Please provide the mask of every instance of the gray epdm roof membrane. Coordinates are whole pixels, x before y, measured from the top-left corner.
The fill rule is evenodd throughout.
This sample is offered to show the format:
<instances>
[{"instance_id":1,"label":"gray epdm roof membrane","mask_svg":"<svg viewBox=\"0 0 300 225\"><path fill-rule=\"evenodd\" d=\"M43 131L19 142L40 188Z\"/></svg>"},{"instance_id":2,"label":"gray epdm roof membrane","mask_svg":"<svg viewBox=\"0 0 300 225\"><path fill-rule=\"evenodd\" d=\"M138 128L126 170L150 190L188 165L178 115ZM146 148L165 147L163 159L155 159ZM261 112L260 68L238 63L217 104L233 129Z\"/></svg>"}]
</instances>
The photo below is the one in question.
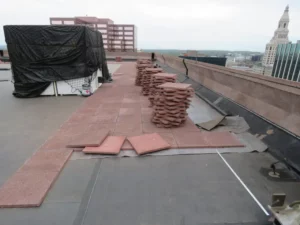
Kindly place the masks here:
<instances>
[{"instance_id":1,"label":"gray epdm roof membrane","mask_svg":"<svg viewBox=\"0 0 300 225\"><path fill-rule=\"evenodd\" d=\"M35 225L63 225L76 225L109 224L118 225L157 224L188 225L197 224L204 225L243 224L247 225L268 224L269 217L241 184L240 179L266 210L271 201L272 193L281 192L286 193L288 202L300 199L299 183L296 179L282 180L271 179L260 171L265 168L269 168L270 164L277 161L267 152L257 153L222 153L222 157L216 152L211 154L133 157L127 158L110 158L76 157L77 153L69 160L39 208L13 209L8 208L0 209L0 224L11 225L22 224ZM6 180L16 172L22 165L71 115L86 98L76 96L56 97L45 97L30 99L17 99L12 96L13 87L12 82L0 82L0 141L1 145L0 158L0 185L2 186ZM202 109L198 114L192 110L190 117L198 121L206 121L219 115L217 111L200 99L201 105L195 106L196 111ZM0 70L0 77L9 75ZM235 176L232 170L237 174L240 180ZM288 170L282 165L283 171Z\"/></svg>"}]
</instances>

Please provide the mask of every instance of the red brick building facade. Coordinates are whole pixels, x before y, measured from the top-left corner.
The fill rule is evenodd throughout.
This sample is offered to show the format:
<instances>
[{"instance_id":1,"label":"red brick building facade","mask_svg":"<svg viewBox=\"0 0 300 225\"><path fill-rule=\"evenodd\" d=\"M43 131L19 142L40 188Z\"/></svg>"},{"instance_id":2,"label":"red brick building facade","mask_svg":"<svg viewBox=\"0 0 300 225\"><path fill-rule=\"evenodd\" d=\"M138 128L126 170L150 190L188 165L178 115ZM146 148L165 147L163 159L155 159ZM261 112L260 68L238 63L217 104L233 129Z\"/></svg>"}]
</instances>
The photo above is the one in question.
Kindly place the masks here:
<instances>
[{"instance_id":1,"label":"red brick building facade","mask_svg":"<svg viewBox=\"0 0 300 225\"><path fill-rule=\"evenodd\" d=\"M105 50L113 52L137 52L137 29L135 25L131 24L115 24L111 19L92 17L68 17L70 18L62 17L53 17L49 19L51 25L77 25L79 24L88 26L93 28L97 30L102 33L104 45Z\"/></svg>"}]
</instances>

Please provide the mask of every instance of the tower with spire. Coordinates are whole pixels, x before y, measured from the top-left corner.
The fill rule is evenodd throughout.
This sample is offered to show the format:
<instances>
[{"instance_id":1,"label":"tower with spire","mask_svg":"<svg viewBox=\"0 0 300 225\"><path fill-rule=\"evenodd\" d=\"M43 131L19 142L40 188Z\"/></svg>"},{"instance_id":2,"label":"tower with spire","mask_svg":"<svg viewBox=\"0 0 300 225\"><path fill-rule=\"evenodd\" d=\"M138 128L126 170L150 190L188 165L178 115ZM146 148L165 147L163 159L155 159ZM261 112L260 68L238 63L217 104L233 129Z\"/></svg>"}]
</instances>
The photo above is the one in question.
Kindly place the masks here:
<instances>
[{"instance_id":1,"label":"tower with spire","mask_svg":"<svg viewBox=\"0 0 300 225\"><path fill-rule=\"evenodd\" d=\"M288 31L289 19L289 6L287 5L285 9L283 14L278 23L278 26L274 33L274 35L268 44L267 44L262 62L263 66L271 67L274 63L276 52L278 44L284 44L289 42L288 36L289 30Z\"/></svg>"}]
</instances>

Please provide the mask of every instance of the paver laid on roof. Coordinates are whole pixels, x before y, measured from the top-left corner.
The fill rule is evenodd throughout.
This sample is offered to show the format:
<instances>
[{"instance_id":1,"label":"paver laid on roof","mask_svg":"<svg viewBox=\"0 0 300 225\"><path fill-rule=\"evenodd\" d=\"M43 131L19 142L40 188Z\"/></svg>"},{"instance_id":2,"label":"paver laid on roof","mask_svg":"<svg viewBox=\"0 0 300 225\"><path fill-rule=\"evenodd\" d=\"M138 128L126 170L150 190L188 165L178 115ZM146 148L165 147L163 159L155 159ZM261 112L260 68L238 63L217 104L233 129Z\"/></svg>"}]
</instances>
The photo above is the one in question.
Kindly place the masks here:
<instances>
[{"instance_id":1,"label":"paver laid on roof","mask_svg":"<svg viewBox=\"0 0 300 225\"><path fill-rule=\"evenodd\" d=\"M100 131L88 132L84 133L74 136L72 140L66 146L71 148L73 147L77 148L84 147L98 147L105 139L109 133L109 131L107 130L98 130Z\"/></svg>"},{"instance_id":2,"label":"paver laid on roof","mask_svg":"<svg viewBox=\"0 0 300 225\"><path fill-rule=\"evenodd\" d=\"M96 147L85 147L83 150L84 153L95 154L117 154L119 153L124 142L126 138L127 137L121 136L108 136L101 144L100 146Z\"/></svg>"},{"instance_id":3,"label":"paver laid on roof","mask_svg":"<svg viewBox=\"0 0 300 225\"><path fill-rule=\"evenodd\" d=\"M202 134L211 147L221 147L219 148L228 147L244 147L244 145L238 141L236 137L232 134L229 132L203 132Z\"/></svg>"},{"instance_id":4,"label":"paver laid on roof","mask_svg":"<svg viewBox=\"0 0 300 225\"><path fill-rule=\"evenodd\" d=\"M19 172L23 172L32 170L41 171L46 171L59 172L63 167L65 163L69 158L71 156L73 149L63 148L62 149L42 150L40 150L34 153L29 160L27 160L23 166L17 171Z\"/></svg>"},{"instance_id":5,"label":"paver laid on roof","mask_svg":"<svg viewBox=\"0 0 300 225\"><path fill-rule=\"evenodd\" d=\"M12 177L10 177L0 189L0 208L15 207L36 207L40 206L49 190L72 153L72 149L55 149L53 150L40 150L35 153Z\"/></svg>"},{"instance_id":6,"label":"paver laid on roof","mask_svg":"<svg viewBox=\"0 0 300 225\"><path fill-rule=\"evenodd\" d=\"M107 154L117 154L122 149L135 149L139 155L170 148L200 147L232 147L243 146L229 133L202 133L187 116L185 122L178 127L174 128L158 128L149 120L153 114L153 108L149 107L150 103L149 99L141 95L141 87L134 86L136 74L133 63L123 63L119 71L125 74L116 78L113 83L103 85L79 107L51 138L44 143L35 155L34 154L0 189L0 207L28 207L39 206L42 202L45 196L71 154L74 148L81 149L88 146L97 148L86 148L85 151L92 150ZM182 88L177 92L175 101L184 97L188 94L189 84L180 84L171 83L162 85L166 85L166 99L172 98L175 89ZM176 114L176 110L180 111L174 102L168 101L167 109ZM116 136L124 136L121 138L109 137L104 141L109 134ZM126 135L129 141L124 141ZM186 101L186 107L190 102ZM66 146L72 147L66 150Z\"/></svg>"},{"instance_id":7,"label":"paver laid on roof","mask_svg":"<svg viewBox=\"0 0 300 225\"><path fill-rule=\"evenodd\" d=\"M131 144L138 155L154 152L161 150L167 149L171 147L159 134L155 133L150 133L152 134L146 134L138 136L130 137L128 139Z\"/></svg>"},{"instance_id":8,"label":"paver laid on roof","mask_svg":"<svg viewBox=\"0 0 300 225\"><path fill-rule=\"evenodd\" d=\"M175 132L173 135L176 141L179 148L206 148L210 146L209 144L204 137L201 132Z\"/></svg>"},{"instance_id":9,"label":"paver laid on roof","mask_svg":"<svg viewBox=\"0 0 300 225\"><path fill-rule=\"evenodd\" d=\"M175 137L177 144L179 148L191 148L195 147L199 148L203 147L204 148L213 148L234 147L244 147L244 145L237 140L230 132L193 132L187 131L189 132L174 132L173 135Z\"/></svg>"},{"instance_id":10,"label":"paver laid on roof","mask_svg":"<svg viewBox=\"0 0 300 225\"><path fill-rule=\"evenodd\" d=\"M0 208L28 207L36 207L40 206L48 191L59 173L50 171L41 171L29 170L31 171L18 172L13 175L0 189Z\"/></svg>"}]
</instances>

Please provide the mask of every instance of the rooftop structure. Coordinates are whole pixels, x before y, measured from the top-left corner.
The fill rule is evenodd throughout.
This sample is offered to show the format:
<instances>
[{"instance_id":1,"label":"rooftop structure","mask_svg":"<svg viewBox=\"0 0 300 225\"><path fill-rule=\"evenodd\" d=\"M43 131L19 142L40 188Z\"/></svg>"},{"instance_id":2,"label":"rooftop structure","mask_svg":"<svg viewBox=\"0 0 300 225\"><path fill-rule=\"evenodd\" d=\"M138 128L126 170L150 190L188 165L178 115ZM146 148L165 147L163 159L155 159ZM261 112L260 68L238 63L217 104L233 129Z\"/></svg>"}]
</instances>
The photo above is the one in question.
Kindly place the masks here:
<instances>
[{"instance_id":1,"label":"rooftop structure","mask_svg":"<svg viewBox=\"0 0 300 225\"><path fill-rule=\"evenodd\" d=\"M79 25L79 24L88 26L93 28L97 30L102 33L104 45L105 50L112 52L137 52L137 27L132 24L115 24L111 19L105 18L90 17L86 16L87 17L50 17L50 25Z\"/></svg>"},{"instance_id":2,"label":"rooftop structure","mask_svg":"<svg viewBox=\"0 0 300 225\"><path fill-rule=\"evenodd\" d=\"M273 66L275 59L276 52L278 44L285 44L289 42L288 35L289 31L288 28L290 20L289 19L289 6L286 6L286 7L283 14L278 23L278 28L275 30L274 35L270 41L266 46L264 57L262 62L263 66Z\"/></svg>"}]
</instances>

